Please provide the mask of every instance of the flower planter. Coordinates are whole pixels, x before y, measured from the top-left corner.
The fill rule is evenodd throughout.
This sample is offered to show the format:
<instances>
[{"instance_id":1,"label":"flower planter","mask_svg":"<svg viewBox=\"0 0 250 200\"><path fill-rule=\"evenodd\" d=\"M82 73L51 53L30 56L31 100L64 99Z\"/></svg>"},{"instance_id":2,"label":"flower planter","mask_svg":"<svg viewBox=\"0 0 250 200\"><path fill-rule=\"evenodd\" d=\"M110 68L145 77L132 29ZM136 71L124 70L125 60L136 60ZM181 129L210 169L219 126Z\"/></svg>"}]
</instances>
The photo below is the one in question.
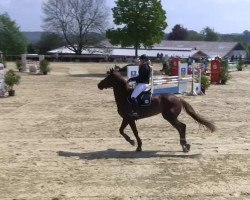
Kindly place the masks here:
<instances>
[{"instance_id":1,"label":"flower planter","mask_svg":"<svg viewBox=\"0 0 250 200\"><path fill-rule=\"evenodd\" d=\"M221 84L224 85L226 84L226 80L221 80Z\"/></svg>"},{"instance_id":2,"label":"flower planter","mask_svg":"<svg viewBox=\"0 0 250 200\"><path fill-rule=\"evenodd\" d=\"M15 96L15 90L11 90L9 91L8 92L9 96Z\"/></svg>"},{"instance_id":3,"label":"flower planter","mask_svg":"<svg viewBox=\"0 0 250 200\"><path fill-rule=\"evenodd\" d=\"M201 87L201 91L204 95L206 90L204 87Z\"/></svg>"}]
</instances>

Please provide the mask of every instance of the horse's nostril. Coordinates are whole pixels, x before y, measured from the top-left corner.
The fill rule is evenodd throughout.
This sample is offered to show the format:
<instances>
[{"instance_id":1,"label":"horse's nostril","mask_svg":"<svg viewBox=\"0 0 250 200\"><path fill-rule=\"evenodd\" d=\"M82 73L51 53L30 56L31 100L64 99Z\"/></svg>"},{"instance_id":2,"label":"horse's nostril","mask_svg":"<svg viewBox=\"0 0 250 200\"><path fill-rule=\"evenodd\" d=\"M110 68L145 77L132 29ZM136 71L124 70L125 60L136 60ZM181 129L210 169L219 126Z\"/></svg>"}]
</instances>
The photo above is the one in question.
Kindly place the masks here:
<instances>
[{"instance_id":1,"label":"horse's nostril","mask_svg":"<svg viewBox=\"0 0 250 200\"><path fill-rule=\"evenodd\" d=\"M98 89L102 90L104 88L102 88L100 83L97 85Z\"/></svg>"}]
</instances>

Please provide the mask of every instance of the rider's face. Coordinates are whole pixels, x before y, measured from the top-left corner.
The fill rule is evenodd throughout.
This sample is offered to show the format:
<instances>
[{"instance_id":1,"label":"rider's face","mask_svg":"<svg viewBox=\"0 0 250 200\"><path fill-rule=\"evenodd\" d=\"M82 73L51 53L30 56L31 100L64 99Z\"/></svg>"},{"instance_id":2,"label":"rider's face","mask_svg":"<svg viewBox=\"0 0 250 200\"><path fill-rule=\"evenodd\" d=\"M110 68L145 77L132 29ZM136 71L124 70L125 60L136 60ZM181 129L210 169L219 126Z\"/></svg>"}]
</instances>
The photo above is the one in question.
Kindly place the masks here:
<instances>
[{"instance_id":1,"label":"rider's face","mask_svg":"<svg viewBox=\"0 0 250 200\"><path fill-rule=\"evenodd\" d=\"M140 60L138 59L135 60L135 65L140 65Z\"/></svg>"},{"instance_id":2,"label":"rider's face","mask_svg":"<svg viewBox=\"0 0 250 200\"><path fill-rule=\"evenodd\" d=\"M139 63L141 66L144 62L141 58Z\"/></svg>"}]
</instances>

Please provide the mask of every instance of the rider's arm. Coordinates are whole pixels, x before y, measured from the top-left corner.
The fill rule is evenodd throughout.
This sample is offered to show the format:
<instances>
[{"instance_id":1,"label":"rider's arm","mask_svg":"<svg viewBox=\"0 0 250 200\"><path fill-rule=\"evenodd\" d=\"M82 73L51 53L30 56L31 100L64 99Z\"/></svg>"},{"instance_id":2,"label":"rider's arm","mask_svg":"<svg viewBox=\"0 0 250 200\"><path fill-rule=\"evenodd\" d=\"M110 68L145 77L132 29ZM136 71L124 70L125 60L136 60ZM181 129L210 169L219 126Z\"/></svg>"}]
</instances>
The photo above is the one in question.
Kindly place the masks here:
<instances>
[{"instance_id":1,"label":"rider's arm","mask_svg":"<svg viewBox=\"0 0 250 200\"><path fill-rule=\"evenodd\" d=\"M139 76L135 76L137 77L133 77L129 79L128 78L128 82L139 80L138 79Z\"/></svg>"}]
</instances>

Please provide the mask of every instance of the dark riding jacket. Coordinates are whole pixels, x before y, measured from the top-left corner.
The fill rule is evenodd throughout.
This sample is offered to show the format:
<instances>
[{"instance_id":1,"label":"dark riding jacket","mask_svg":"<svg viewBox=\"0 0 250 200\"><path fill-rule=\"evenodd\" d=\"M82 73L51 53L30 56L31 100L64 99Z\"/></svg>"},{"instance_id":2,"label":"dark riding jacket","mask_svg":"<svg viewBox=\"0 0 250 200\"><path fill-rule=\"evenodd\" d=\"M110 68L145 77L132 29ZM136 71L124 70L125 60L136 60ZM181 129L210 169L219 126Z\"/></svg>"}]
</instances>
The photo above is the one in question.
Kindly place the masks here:
<instances>
[{"instance_id":1,"label":"dark riding jacket","mask_svg":"<svg viewBox=\"0 0 250 200\"><path fill-rule=\"evenodd\" d=\"M148 84L150 79L151 71L151 69L149 65L145 63L143 64L139 67L139 72L138 76L134 77L129 79L129 81L136 81L136 83L143 83Z\"/></svg>"}]
</instances>

